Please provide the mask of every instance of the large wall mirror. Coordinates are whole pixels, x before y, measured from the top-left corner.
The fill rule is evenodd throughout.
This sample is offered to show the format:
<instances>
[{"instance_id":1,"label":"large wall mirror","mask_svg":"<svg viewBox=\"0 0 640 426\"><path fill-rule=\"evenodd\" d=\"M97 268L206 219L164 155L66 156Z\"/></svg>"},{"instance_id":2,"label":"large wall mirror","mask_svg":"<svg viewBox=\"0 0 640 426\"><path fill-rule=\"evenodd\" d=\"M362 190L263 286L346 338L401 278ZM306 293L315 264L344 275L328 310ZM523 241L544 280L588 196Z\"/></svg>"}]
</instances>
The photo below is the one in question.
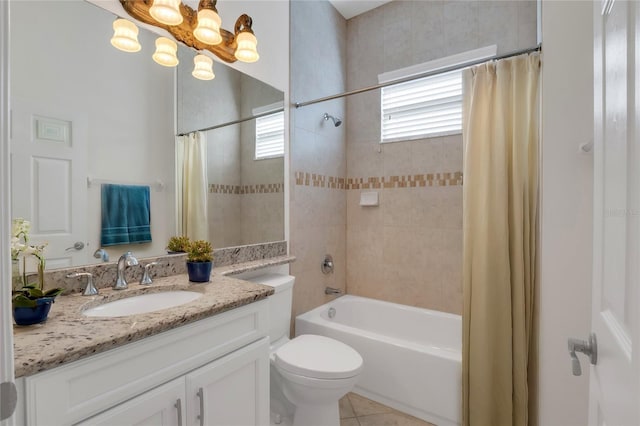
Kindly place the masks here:
<instances>
[{"instance_id":1,"label":"large wall mirror","mask_svg":"<svg viewBox=\"0 0 640 426\"><path fill-rule=\"evenodd\" d=\"M141 27L139 37L143 50L134 54L119 51L111 46L113 14L85 1L13 1L10 6L11 31L10 58L12 205L12 217L24 217L32 222L32 241L49 243L46 251L47 269L103 262L93 254L100 248L101 218L101 184L149 185L152 243L105 247L112 261L128 249L141 257L164 254L168 237L176 234L176 134L214 127L207 131L207 155L209 238L217 248L280 240L284 239L284 166L282 157L255 159L256 119L231 124L282 103L283 93L219 62L214 62L215 79L210 81L197 80L191 76L194 51L180 45L178 68L166 68L155 63L151 57L157 35Z\"/></svg>"}]
</instances>

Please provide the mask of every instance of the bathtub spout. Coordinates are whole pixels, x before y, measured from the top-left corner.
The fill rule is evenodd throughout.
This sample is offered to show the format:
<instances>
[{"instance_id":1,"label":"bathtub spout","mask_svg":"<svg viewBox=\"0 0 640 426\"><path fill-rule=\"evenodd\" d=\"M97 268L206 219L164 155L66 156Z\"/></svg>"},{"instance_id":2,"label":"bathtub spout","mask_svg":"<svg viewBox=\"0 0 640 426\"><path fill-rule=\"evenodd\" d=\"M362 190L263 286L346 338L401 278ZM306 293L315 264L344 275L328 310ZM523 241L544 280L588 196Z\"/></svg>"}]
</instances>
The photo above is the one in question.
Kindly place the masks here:
<instances>
[{"instance_id":1,"label":"bathtub spout","mask_svg":"<svg viewBox=\"0 0 640 426\"><path fill-rule=\"evenodd\" d=\"M331 287L326 287L325 290L325 294L330 295L342 295L343 293L344 292L340 289L335 288Z\"/></svg>"}]
</instances>

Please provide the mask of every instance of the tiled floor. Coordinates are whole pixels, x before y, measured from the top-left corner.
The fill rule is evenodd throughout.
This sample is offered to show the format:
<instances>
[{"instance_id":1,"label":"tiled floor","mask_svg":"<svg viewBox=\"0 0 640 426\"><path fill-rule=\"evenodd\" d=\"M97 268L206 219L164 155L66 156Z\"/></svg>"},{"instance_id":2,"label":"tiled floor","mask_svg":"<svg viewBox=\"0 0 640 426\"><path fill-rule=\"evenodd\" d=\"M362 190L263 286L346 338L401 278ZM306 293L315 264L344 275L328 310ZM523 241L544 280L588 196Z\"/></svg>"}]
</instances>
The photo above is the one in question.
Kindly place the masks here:
<instances>
[{"instance_id":1,"label":"tiled floor","mask_svg":"<svg viewBox=\"0 0 640 426\"><path fill-rule=\"evenodd\" d=\"M349 393L340 400L340 410L341 426L436 426L432 424L400 412L388 407L363 397L354 393Z\"/></svg>"}]
</instances>

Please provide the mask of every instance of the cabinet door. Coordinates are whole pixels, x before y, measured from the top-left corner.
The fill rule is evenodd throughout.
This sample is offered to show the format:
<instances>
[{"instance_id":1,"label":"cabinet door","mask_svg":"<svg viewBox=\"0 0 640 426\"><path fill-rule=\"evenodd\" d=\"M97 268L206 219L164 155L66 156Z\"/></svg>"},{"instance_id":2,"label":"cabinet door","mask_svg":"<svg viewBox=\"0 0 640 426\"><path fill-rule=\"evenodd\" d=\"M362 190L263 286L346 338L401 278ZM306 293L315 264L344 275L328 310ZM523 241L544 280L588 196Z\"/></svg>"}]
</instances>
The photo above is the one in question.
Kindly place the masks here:
<instances>
[{"instance_id":1,"label":"cabinet door","mask_svg":"<svg viewBox=\"0 0 640 426\"><path fill-rule=\"evenodd\" d=\"M91 418L76 425L82 426L115 426L181 426L185 424L186 416L184 379L180 378L160 386Z\"/></svg>"},{"instance_id":2,"label":"cabinet door","mask_svg":"<svg viewBox=\"0 0 640 426\"><path fill-rule=\"evenodd\" d=\"M190 373L186 377L188 425L201 426L260 426L269 424L269 341L266 337L258 341L221 358Z\"/></svg>"}]
</instances>

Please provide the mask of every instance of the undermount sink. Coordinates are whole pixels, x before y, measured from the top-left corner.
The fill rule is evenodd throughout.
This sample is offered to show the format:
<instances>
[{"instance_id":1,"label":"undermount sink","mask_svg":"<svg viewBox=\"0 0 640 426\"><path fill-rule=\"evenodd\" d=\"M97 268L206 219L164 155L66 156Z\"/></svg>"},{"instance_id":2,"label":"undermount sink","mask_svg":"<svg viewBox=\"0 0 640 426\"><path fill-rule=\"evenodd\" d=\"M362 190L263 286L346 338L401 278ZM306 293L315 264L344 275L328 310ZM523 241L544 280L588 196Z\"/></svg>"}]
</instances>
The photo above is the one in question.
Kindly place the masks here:
<instances>
[{"instance_id":1,"label":"undermount sink","mask_svg":"<svg viewBox=\"0 0 640 426\"><path fill-rule=\"evenodd\" d=\"M202 296L202 293L190 291L168 291L129 297L106 303L84 310L81 314L91 317L119 317L132 315L152 312L178 306L195 300Z\"/></svg>"}]
</instances>

